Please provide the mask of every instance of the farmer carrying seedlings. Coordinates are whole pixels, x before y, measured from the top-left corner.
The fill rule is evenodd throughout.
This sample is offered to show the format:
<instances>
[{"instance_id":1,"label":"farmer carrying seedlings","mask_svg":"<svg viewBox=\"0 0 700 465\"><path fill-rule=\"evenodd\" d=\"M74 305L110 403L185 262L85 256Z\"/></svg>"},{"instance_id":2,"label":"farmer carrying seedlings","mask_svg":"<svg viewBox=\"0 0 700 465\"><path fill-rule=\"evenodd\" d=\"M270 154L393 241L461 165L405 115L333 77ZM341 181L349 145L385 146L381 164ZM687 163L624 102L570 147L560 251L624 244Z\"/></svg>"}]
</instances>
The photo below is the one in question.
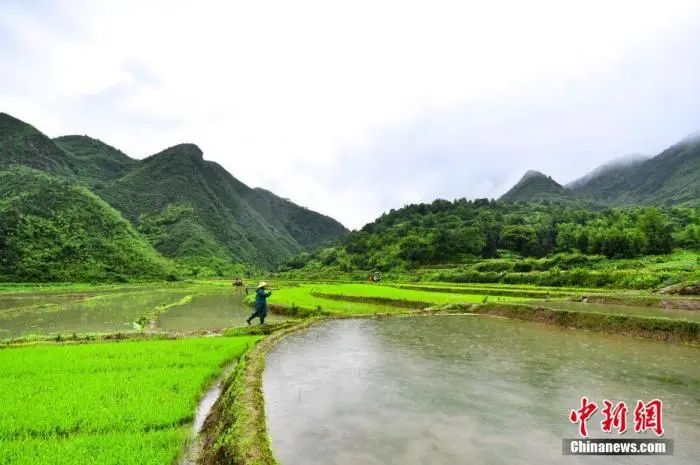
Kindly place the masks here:
<instances>
[{"instance_id":1,"label":"farmer carrying seedlings","mask_svg":"<svg viewBox=\"0 0 700 465\"><path fill-rule=\"evenodd\" d=\"M260 317L260 324L264 324L264 321L267 314L267 303L266 299L272 294L264 288L269 284L263 281L264 282L260 282L256 290L255 309L251 316L247 319L247 323L250 325L253 318Z\"/></svg>"}]
</instances>

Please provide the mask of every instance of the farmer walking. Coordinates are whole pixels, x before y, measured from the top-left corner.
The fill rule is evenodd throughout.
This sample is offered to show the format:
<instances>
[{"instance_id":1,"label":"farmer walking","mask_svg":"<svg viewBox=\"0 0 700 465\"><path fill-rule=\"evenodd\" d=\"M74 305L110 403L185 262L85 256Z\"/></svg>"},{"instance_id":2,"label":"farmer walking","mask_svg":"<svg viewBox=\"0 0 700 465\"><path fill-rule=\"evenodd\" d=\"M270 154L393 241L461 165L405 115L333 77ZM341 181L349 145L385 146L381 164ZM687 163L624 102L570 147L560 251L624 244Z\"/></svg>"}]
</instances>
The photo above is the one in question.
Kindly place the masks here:
<instances>
[{"instance_id":1,"label":"farmer walking","mask_svg":"<svg viewBox=\"0 0 700 465\"><path fill-rule=\"evenodd\" d=\"M260 282L256 290L255 309L251 316L246 320L249 326L251 324L251 320L257 317L261 318L260 319L260 324L264 324L264 321L267 314L267 303L266 299L272 294L264 288L269 284L263 281L264 282Z\"/></svg>"}]
</instances>

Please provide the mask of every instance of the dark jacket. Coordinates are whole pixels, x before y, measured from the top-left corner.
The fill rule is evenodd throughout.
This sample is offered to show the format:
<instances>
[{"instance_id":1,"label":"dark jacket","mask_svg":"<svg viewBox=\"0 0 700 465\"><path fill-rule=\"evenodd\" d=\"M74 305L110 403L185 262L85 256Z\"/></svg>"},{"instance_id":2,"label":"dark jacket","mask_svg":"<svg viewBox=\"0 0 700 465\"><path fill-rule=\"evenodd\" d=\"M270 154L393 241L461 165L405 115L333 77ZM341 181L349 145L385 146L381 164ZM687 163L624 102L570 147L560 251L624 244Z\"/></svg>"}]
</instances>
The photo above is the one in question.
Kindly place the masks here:
<instances>
[{"instance_id":1,"label":"dark jacket","mask_svg":"<svg viewBox=\"0 0 700 465\"><path fill-rule=\"evenodd\" d=\"M259 312L266 311L266 300L271 294L272 292L266 291L262 288L256 290L255 309Z\"/></svg>"}]
</instances>

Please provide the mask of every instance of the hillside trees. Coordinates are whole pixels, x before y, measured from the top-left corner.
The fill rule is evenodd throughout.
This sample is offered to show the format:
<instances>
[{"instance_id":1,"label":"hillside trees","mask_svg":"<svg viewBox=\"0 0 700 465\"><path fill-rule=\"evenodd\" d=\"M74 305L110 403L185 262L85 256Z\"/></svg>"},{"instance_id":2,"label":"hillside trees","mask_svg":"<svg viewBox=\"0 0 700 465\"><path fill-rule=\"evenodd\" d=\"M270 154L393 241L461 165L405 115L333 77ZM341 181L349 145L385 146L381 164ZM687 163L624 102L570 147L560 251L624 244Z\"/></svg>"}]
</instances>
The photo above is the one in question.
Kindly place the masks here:
<instances>
[{"instance_id":1,"label":"hillside trees","mask_svg":"<svg viewBox=\"0 0 700 465\"><path fill-rule=\"evenodd\" d=\"M381 216L376 221L349 235L333 247L333 257L343 256L344 269L393 269L435 264L457 263L470 259L491 258L504 254L512 253L525 257L540 257L560 253L576 253L605 256L611 258L631 258L646 255L669 253L674 247L695 248L700 244L700 215L697 209L680 207L666 208L655 207L593 210L575 206L495 202L486 200L470 201L462 199L451 202L442 200L427 204L410 205ZM326 248L287 263L286 268L300 268L311 262L321 267L331 263L338 265L339 260L328 260Z\"/></svg>"}]
</instances>

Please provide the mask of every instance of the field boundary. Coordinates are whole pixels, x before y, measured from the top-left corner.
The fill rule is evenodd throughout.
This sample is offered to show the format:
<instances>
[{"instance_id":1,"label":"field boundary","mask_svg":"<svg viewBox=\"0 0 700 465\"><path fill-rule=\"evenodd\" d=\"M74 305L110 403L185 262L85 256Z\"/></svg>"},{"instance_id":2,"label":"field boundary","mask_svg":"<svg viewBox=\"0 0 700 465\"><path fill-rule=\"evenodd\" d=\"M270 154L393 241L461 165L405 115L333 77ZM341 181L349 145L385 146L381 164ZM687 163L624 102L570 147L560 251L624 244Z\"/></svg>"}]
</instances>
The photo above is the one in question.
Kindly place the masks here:
<instances>
[{"instance_id":1,"label":"field boundary","mask_svg":"<svg viewBox=\"0 0 700 465\"><path fill-rule=\"evenodd\" d=\"M262 377L265 365L265 356L283 337L306 328L325 318L318 317L308 319L291 326L283 327L261 340L241 357L233 372L223 381L222 394L215 403L202 431L202 452L199 463L206 465L221 465L233 463L240 465L280 465L272 453L265 412L265 403L262 388Z\"/></svg>"},{"instance_id":2,"label":"field boundary","mask_svg":"<svg viewBox=\"0 0 700 465\"><path fill-rule=\"evenodd\" d=\"M670 309L689 310L700 310L700 299L687 298L676 298L653 296L628 296L596 295L586 296L587 302L600 304L627 305L653 307Z\"/></svg>"},{"instance_id":3,"label":"field boundary","mask_svg":"<svg viewBox=\"0 0 700 465\"><path fill-rule=\"evenodd\" d=\"M443 311L457 311L465 313L499 316L514 319L536 322L570 328L591 330L628 336L638 336L666 342L685 343L696 345L700 345L700 323L690 321L617 314L610 314L591 312L580 312L556 309L540 306L534 306L523 304L502 304L484 304L467 306L461 305L449 305L442 307Z\"/></svg>"},{"instance_id":4,"label":"field boundary","mask_svg":"<svg viewBox=\"0 0 700 465\"><path fill-rule=\"evenodd\" d=\"M426 286L395 284L397 285L387 284L386 286L402 289L429 292L475 295L496 296L523 297L544 299L551 298L560 298L569 297L575 294L574 292L561 292L563 291L551 292L547 291L539 292L523 290L524 291L505 289L500 289L494 288L493 290L487 289L463 287L465 288L453 287L444 287Z\"/></svg>"}]
</instances>

